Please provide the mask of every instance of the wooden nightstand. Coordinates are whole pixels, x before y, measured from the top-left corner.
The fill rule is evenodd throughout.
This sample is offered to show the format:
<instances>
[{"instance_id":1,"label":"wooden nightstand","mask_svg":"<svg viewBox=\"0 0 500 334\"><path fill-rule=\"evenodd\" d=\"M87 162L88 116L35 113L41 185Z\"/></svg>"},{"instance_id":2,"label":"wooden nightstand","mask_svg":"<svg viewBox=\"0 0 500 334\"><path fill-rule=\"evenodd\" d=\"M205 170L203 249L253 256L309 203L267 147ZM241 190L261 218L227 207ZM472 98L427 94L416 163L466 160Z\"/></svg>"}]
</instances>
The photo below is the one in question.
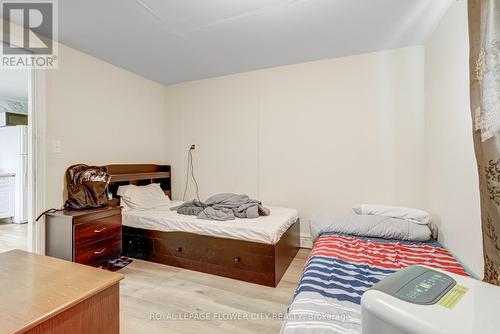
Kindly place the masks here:
<instances>
[{"instance_id":1,"label":"wooden nightstand","mask_svg":"<svg viewBox=\"0 0 500 334\"><path fill-rule=\"evenodd\" d=\"M88 265L97 266L110 259L121 256L122 246L122 236L121 207L109 207L89 210L73 211L67 210L54 213L48 214L46 220L46 255Z\"/></svg>"}]
</instances>

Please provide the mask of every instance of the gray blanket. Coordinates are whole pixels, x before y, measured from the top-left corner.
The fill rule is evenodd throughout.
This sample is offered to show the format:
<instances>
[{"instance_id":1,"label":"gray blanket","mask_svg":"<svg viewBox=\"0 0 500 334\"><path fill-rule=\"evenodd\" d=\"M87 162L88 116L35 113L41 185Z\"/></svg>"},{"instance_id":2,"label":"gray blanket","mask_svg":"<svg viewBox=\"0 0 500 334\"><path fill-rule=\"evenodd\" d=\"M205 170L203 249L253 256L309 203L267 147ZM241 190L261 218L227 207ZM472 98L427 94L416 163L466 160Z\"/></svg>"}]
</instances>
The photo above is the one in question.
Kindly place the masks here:
<instances>
[{"instance_id":1,"label":"gray blanket","mask_svg":"<svg viewBox=\"0 0 500 334\"><path fill-rule=\"evenodd\" d=\"M324 216L314 217L311 221L310 226L311 234L314 240L321 234L327 232L341 233L351 235L380 238L417 241L428 241L431 237L431 231L428 226L415 223L402 219L382 216L366 215L351 215L342 217L333 217Z\"/></svg>"},{"instance_id":2,"label":"gray blanket","mask_svg":"<svg viewBox=\"0 0 500 334\"><path fill-rule=\"evenodd\" d=\"M270 210L264 207L260 201L251 199L246 195L241 195L229 193L222 193L210 197L204 202L196 200L186 202L179 206L170 209L180 214L189 215L194 215L201 219L224 221L236 219L236 217L241 218L256 218L260 216L267 216L270 214Z\"/></svg>"}]
</instances>

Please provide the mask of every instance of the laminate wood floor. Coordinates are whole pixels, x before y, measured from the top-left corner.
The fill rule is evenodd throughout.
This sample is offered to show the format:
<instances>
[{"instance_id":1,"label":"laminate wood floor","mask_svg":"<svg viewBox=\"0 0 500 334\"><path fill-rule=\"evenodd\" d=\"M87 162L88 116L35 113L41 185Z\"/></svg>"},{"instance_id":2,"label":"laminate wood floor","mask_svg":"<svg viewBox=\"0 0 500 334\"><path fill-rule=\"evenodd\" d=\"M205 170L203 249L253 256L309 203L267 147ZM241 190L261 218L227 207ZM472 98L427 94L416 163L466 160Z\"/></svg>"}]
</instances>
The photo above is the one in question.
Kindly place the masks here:
<instances>
[{"instance_id":1,"label":"laminate wood floor","mask_svg":"<svg viewBox=\"0 0 500 334\"><path fill-rule=\"evenodd\" d=\"M282 317L291 301L310 250L301 248L276 289L225 278L134 259L132 263L120 271L126 277L121 282L120 292L121 324L121 333L126 334L145 333L149 334L164 333L229 333L233 334L244 333L279 333L282 322ZM16 249L27 249L27 226L0 222L0 252Z\"/></svg>"},{"instance_id":2,"label":"laminate wood floor","mask_svg":"<svg viewBox=\"0 0 500 334\"><path fill-rule=\"evenodd\" d=\"M119 271L126 276L121 282L121 333L127 334L140 333L279 333L282 322L281 316L285 313L292 299L310 249L301 249L285 274L277 288L271 288L258 285L158 264L138 260L134 260L130 265Z\"/></svg>"},{"instance_id":3,"label":"laminate wood floor","mask_svg":"<svg viewBox=\"0 0 500 334\"><path fill-rule=\"evenodd\" d=\"M0 220L0 252L16 249L27 250L27 224L15 224Z\"/></svg>"}]
</instances>

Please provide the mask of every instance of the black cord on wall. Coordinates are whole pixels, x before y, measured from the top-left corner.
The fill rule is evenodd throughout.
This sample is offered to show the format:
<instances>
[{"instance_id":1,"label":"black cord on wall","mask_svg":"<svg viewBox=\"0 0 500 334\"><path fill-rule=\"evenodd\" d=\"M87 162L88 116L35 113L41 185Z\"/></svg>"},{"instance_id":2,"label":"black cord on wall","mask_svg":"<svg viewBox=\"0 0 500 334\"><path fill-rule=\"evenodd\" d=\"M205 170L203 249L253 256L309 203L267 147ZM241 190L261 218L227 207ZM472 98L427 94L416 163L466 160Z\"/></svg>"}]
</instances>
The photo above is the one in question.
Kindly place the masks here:
<instances>
[{"instance_id":1,"label":"black cord on wall","mask_svg":"<svg viewBox=\"0 0 500 334\"><path fill-rule=\"evenodd\" d=\"M188 168L186 172L186 177L184 190L182 199L185 201L185 198L189 181L189 177L190 175L192 179L195 186L196 197L198 201L200 201L199 192L199 186L194 173L194 165L192 151L195 150L195 145L191 145L188 151Z\"/></svg>"}]
</instances>

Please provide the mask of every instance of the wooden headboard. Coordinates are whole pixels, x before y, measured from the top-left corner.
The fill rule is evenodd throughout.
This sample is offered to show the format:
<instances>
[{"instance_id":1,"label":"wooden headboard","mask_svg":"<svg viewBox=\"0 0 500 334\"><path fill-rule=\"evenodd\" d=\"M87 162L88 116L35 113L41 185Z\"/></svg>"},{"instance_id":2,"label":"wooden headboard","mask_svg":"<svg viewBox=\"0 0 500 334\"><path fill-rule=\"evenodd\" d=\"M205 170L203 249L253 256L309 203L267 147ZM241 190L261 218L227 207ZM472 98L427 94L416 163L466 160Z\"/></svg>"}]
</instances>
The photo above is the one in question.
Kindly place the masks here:
<instances>
[{"instance_id":1,"label":"wooden headboard","mask_svg":"<svg viewBox=\"0 0 500 334\"><path fill-rule=\"evenodd\" d=\"M171 188L171 166L167 165L143 164L115 164L111 165L107 165L108 172L111 176L111 180L108 189L108 193L114 200L118 200L117 191L119 186L122 185L132 184L137 185L145 185L153 183L159 183L165 194L171 198L172 193Z\"/></svg>"}]
</instances>

